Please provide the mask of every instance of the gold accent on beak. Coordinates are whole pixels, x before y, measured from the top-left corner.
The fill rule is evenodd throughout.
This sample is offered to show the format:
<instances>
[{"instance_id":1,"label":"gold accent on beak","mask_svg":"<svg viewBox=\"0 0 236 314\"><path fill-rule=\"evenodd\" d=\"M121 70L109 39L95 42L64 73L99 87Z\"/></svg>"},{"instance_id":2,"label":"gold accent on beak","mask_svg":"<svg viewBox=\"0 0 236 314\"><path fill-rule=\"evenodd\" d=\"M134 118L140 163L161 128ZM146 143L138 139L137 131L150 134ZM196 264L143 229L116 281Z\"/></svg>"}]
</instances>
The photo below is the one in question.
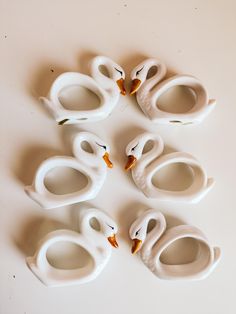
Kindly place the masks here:
<instances>
[{"instance_id":1,"label":"gold accent on beak","mask_svg":"<svg viewBox=\"0 0 236 314\"><path fill-rule=\"evenodd\" d=\"M135 92L136 94L136 92L141 84L141 80L137 79L136 79L132 80L132 82L130 91L130 95L133 95Z\"/></svg>"},{"instance_id":2,"label":"gold accent on beak","mask_svg":"<svg viewBox=\"0 0 236 314\"><path fill-rule=\"evenodd\" d=\"M68 119L64 119L60 121L59 120L58 125L63 125L68 121L70 120Z\"/></svg>"},{"instance_id":3,"label":"gold accent on beak","mask_svg":"<svg viewBox=\"0 0 236 314\"><path fill-rule=\"evenodd\" d=\"M142 243L142 240L136 239L137 238L133 239L133 243L131 251L133 255L134 254L137 253L141 247Z\"/></svg>"},{"instance_id":4,"label":"gold accent on beak","mask_svg":"<svg viewBox=\"0 0 236 314\"><path fill-rule=\"evenodd\" d=\"M117 83L117 84L120 90L120 92L122 95L126 95L126 90L124 84L124 80L125 79L121 78L115 82Z\"/></svg>"},{"instance_id":5,"label":"gold accent on beak","mask_svg":"<svg viewBox=\"0 0 236 314\"><path fill-rule=\"evenodd\" d=\"M103 158L108 167L108 168L112 168L113 167L113 163L110 161L108 152L106 152L103 156Z\"/></svg>"},{"instance_id":6,"label":"gold accent on beak","mask_svg":"<svg viewBox=\"0 0 236 314\"><path fill-rule=\"evenodd\" d=\"M118 248L119 246L116 240L116 236L114 233L113 235L107 238L110 243L113 247Z\"/></svg>"},{"instance_id":7,"label":"gold accent on beak","mask_svg":"<svg viewBox=\"0 0 236 314\"><path fill-rule=\"evenodd\" d=\"M128 158L128 160L126 164L125 169L127 171L134 167L137 160L137 158L135 156L131 155L129 155Z\"/></svg>"}]
</instances>

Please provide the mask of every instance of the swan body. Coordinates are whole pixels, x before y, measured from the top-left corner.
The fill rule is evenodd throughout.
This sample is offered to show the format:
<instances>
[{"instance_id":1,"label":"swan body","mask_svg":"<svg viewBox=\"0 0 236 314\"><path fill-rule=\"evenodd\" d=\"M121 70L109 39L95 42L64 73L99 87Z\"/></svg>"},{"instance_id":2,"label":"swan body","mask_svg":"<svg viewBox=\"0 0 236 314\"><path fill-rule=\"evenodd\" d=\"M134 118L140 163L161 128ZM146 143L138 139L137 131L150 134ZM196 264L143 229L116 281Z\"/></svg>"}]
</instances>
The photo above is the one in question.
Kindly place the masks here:
<instances>
[{"instance_id":1,"label":"swan body","mask_svg":"<svg viewBox=\"0 0 236 314\"><path fill-rule=\"evenodd\" d=\"M94 199L99 192L103 185L107 174L107 167L112 168L112 164L109 158L109 148L97 135L87 132L80 132L75 136L73 144L73 152L76 157L62 156L58 156L52 157L44 161L39 167L37 171L32 186L25 186L25 190L28 195L42 207L46 209L54 208L88 200ZM58 195L49 191L45 185L45 178L48 172L57 167L70 167L82 173L87 177L88 181L87 185L79 191L63 195ZM90 145L94 153L87 153L81 146L83 141L87 141Z\"/></svg>"},{"instance_id":2,"label":"swan body","mask_svg":"<svg viewBox=\"0 0 236 314\"><path fill-rule=\"evenodd\" d=\"M113 110L118 102L120 93L125 95L124 81L125 75L124 70L117 64L109 58L102 56L96 56L91 63L91 73L92 77L76 72L66 72L57 77L50 89L48 98L42 97L40 98L41 100L59 124L72 124L98 121L107 118ZM60 94L63 89L76 85L84 87L88 89L98 96L100 103L98 108L91 110L67 110L63 105L60 99ZM109 78L100 71L100 66L104 66L108 72Z\"/></svg>"},{"instance_id":3,"label":"swan body","mask_svg":"<svg viewBox=\"0 0 236 314\"><path fill-rule=\"evenodd\" d=\"M137 102L146 116L152 121L161 124L178 124L182 125L187 124L196 124L202 122L208 114L212 111L215 106L216 102L214 99L209 99L205 88L197 78L189 75L176 75L163 81L166 74L166 66L162 61L155 59L147 59L136 67L131 74L132 84L130 93L132 94L136 93ZM182 113L173 113L161 110L157 105L158 98L169 89L175 86L179 86L180 85L188 87L195 93L196 99L195 104L189 111ZM157 70L156 74L149 78L147 78L148 72L154 66Z\"/></svg>"},{"instance_id":4,"label":"swan body","mask_svg":"<svg viewBox=\"0 0 236 314\"><path fill-rule=\"evenodd\" d=\"M40 281L49 286L62 286L74 284L82 284L94 280L99 275L106 265L110 258L111 254L111 247L108 242L108 240L113 247L118 247L115 236L117 232L117 225L108 215L96 209L92 208L91 209L82 211L80 219L80 234L75 231L67 230L59 230L53 231L48 234L38 243L38 247L34 255L34 256L26 258L27 265ZM75 244L85 249L91 257L91 259L87 265L81 268L73 269L59 269L54 267L48 262L47 255L48 249L57 242L67 242ZM91 226L89 222L92 218L96 218L100 224L101 232L94 230Z\"/></svg>"},{"instance_id":5,"label":"swan body","mask_svg":"<svg viewBox=\"0 0 236 314\"><path fill-rule=\"evenodd\" d=\"M126 165L126 170L131 169L133 179L138 188L149 198L154 198L165 201L177 201L195 203L201 200L212 187L214 183L213 178L207 178L207 175L205 171L197 160L189 154L182 152L176 152L164 155L162 155L164 147L164 143L161 137L158 135L150 133L143 133L129 143L126 149L126 154L128 157L128 161ZM152 179L155 173L162 168L173 163L184 163L190 166L194 172L193 183L187 189L180 191L172 191L160 189L153 184ZM142 153L145 144L150 140L153 142L153 146L151 150L146 153Z\"/></svg>"},{"instance_id":6,"label":"swan body","mask_svg":"<svg viewBox=\"0 0 236 314\"><path fill-rule=\"evenodd\" d=\"M196 227L188 225L180 225L166 230L166 220L162 213L154 209L150 209L142 214L130 227L130 236L133 241L132 253L140 252L141 259L144 263L153 273L155 275L161 279L172 280L182 279L191 280L196 280L205 278L213 271L219 260L221 253L220 248L211 246L204 234ZM162 263L160 259L161 255L166 248L177 240L186 238L190 238L195 239L198 243L198 253L194 261L189 263L173 265ZM155 227L148 233L147 232L148 223L154 219L156 223Z\"/></svg>"}]
</instances>

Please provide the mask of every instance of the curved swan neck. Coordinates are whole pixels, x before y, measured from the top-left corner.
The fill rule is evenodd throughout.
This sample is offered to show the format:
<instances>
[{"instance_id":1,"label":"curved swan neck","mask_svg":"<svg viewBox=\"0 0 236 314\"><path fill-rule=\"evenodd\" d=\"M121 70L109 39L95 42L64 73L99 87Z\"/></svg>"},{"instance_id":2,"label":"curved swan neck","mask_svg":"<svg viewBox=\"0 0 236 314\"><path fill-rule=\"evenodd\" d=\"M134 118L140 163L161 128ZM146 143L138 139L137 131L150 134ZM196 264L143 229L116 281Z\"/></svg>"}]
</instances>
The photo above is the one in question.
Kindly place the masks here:
<instances>
[{"instance_id":1,"label":"curved swan neck","mask_svg":"<svg viewBox=\"0 0 236 314\"><path fill-rule=\"evenodd\" d=\"M94 247L96 247L103 256L109 255L110 249L110 248L109 244L104 234L100 231L95 230L90 224L91 219L95 218L96 219L97 219L100 225L101 226L106 219L106 215L103 213L97 210L98 209L91 209L83 210L80 214L80 230L81 234L83 234Z\"/></svg>"},{"instance_id":2,"label":"curved swan neck","mask_svg":"<svg viewBox=\"0 0 236 314\"><path fill-rule=\"evenodd\" d=\"M142 89L142 93L145 92L150 92L153 87L157 84L165 77L166 73L166 66L162 61L155 59L149 59L145 62L147 67L146 71L146 75L147 75L149 70L153 67L157 67L157 71L153 77L147 78L141 86L140 88L140 92Z\"/></svg>"},{"instance_id":3,"label":"curved swan neck","mask_svg":"<svg viewBox=\"0 0 236 314\"><path fill-rule=\"evenodd\" d=\"M156 221L156 225L147 235L143 245L142 251L144 255L147 254L149 254L155 244L160 238L162 236L166 229L166 221L164 215L160 212L159 212L151 210L149 211L148 211L145 218L144 217L146 232L147 234L147 231L148 225L151 220L155 220Z\"/></svg>"},{"instance_id":4,"label":"curved swan neck","mask_svg":"<svg viewBox=\"0 0 236 314\"><path fill-rule=\"evenodd\" d=\"M73 152L79 162L90 167L91 168L97 169L98 172L103 171L106 167L106 166L103 160L98 155L98 147L93 144L100 140L94 135L95 134L85 132L81 132L76 136L75 136L73 144ZM82 142L88 142L91 147L93 151L93 153L86 152L82 147Z\"/></svg>"},{"instance_id":5,"label":"curved swan neck","mask_svg":"<svg viewBox=\"0 0 236 314\"><path fill-rule=\"evenodd\" d=\"M98 56L93 59L90 67L92 76L100 86L106 90L111 96L115 96L119 95L119 91L114 80L114 70L111 64L111 60L109 58L102 56ZM108 77L101 72L100 68L101 66L105 67L109 75L109 77Z\"/></svg>"},{"instance_id":6,"label":"curved swan neck","mask_svg":"<svg viewBox=\"0 0 236 314\"><path fill-rule=\"evenodd\" d=\"M144 148L145 144L147 144L148 141L152 141L153 142L153 146L150 151L149 151L146 153L141 153L141 157L140 158L137 162L137 164L136 168L141 168L143 169L150 164L153 160L157 158L163 153L164 147L164 143L162 139L159 135L148 133L150 134L146 134L143 136L142 137L140 141L139 150L142 152Z\"/></svg>"}]
</instances>

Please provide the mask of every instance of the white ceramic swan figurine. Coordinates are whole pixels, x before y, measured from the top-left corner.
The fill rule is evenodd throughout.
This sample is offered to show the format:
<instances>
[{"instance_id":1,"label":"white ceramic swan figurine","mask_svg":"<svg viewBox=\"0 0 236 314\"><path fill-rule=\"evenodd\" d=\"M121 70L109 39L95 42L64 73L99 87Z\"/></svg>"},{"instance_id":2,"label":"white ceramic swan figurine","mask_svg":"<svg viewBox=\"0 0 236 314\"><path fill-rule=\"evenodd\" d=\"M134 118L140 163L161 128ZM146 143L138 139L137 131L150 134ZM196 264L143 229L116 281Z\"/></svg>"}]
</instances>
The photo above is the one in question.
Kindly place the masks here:
<instances>
[{"instance_id":1,"label":"white ceramic swan figurine","mask_svg":"<svg viewBox=\"0 0 236 314\"><path fill-rule=\"evenodd\" d=\"M220 258L221 253L220 248L211 246L204 234L196 227L188 225L181 225L171 228L166 231L166 220L162 213L154 209L150 209L142 214L131 226L130 231L130 236L133 241L132 253L135 253L140 250L140 255L143 262L153 273L153 274L162 279L173 280L180 279L193 280L202 279L208 276L216 266ZM198 252L195 260L189 263L172 265L161 262L160 257L164 250L175 241L184 238L191 238L198 241ZM156 225L149 233L147 232L148 224L152 220L156 220Z\"/></svg>"},{"instance_id":2,"label":"white ceramic swan figurine","mask_svg":"<svg viewBox=\"0 0 236 314\"><path fill-rule=\"evenodd\" d=\"M107 118L113 110L118 102L120 93L125 96L125 89L124 85L125 73L121 67L109 58L102 56L96 56L91 63L91 73L92 77L76 72L66 72L57 77L50 89L48 98L42 97L40 98L41 100L49 110L55 119L60 125L65 124L71 124L98 121ZM100 104L98 108L91 110L66 110L60 100L60 94L63 89L71 86L75 86L78 85L84 87L90 90L100 98ZM109 75L109 78L100 71L101 66L105 67Z\"/></svg>"},{"instance_id":3,"label":"white ceramic swan figurine","mask_svg":"<svg viewBox=\"0 0 236 314\"><path fill-rule=\"evenodd\" d=\"M155 59L147 59L136 67L133 70L131 74L132 84L130 94L136 93L137 102L146 116L154 122L162 124L193 124L200 123L212 110L215 106L216 101L212 99L208 99L207 91L198 79L189 75L176 75L161 82L161 80L166 76L166 66L162 61ZM187 86L195 93L196 98L195 105L188 111L184 113L173 113L161 110L157 105L157 102L160 96L170 88L178 85ZM157 71L152 77L148 78L147 77L149 71L152 67L156 67Z\"/></svg>"},{"instance_id":4,"label":"white ceramic swan figurine","mask_svg":"<svg viewBox=\"0 0 236 314\"><path fill-rule=\"evenodd\" d=\"M150 133L143 133L130 142L126 148L126 155L129 157L125 169L127 170L131 169L133 179L138 188L149 198L154 198L165 201L177 201L195 203L201 200L212 187L214 183L214 178L207 178L207 174L198 161L192 156L184 152L176 152L160 156L163 153L164 145L162 138L158 135ZM153 175L162 168L173 163L184 163L191 167L194 172L193 182L187 189L180 191L163 190L155 186L152 181ZM153 147L148 152L143 153L144 146L149 141L153 141Z\"/></svg>"},{"instance_id":5,"label":"white ceramic swan figurine","mask_svg":"<svg viewBox=\"0 0 236 314\"><path fill-rule=\"evenodd\" d=\"M39 167L35 175L34 181L31 186L26 186L25 190L28 195L41 206L46 209L54 208L88 200L94 199L104 184L107 172L107 167L112 168L113 165L109 159L109 146L102 141L98 136L89 132L80 132L75 136L73 144L73 152L75 157L63 156L58 156L52 157L44 161ZM63 195L58 195L51 192L45 187L45 177L49 171L57 167L70 167L82 173L87 177L88 181L87 185L82 189L76 192ZM84 141L89 143L94 153L89 153L83 149L82 144Z\"/></svg>"},{"instance_id":6,"label":"white ceramic swan figurine","mask_svg":"<svg viewBox=\"0 0 236 314\"><path fill-rule=\"evenodd\" d=\"M82 284L94 280L103 270L110 258L111 254L111 247L107 241L108 240L113 247L117 248L118 246L116 239L117 227L116 223L105 213L95 208L92 208L87 210L83 210L80 216L80 234L75 231L67 230L59 230L53 231L48 234L41 240L33 257L27 257L26 260L28 266L41 282L48 286L62 286L74 284ZM49 247L58 242L69 242L80 246L86 250L91 257L91 261L84 267L75 269L59 269L54 267L48 262L47 253ZM96 218L100 225L101 231L96 231L91 227L90 222L91 218Z\"/></svg>"}]
</instances>

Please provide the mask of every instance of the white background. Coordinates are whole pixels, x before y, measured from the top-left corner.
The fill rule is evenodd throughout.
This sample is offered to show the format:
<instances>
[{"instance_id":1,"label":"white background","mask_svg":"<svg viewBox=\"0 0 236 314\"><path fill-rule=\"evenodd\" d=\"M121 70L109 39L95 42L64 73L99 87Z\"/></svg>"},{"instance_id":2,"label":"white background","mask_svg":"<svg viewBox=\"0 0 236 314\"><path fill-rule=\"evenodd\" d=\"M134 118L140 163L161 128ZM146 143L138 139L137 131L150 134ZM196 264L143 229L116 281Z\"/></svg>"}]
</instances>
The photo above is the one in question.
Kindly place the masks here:
<instances>
[{"instance_id":1,"label":"white background","mask_svg":"<svg viewBox=\"0 0 236 314\"><path fill-rule=\"evenodd\" d=\"M99 1L18 1L0 0L0 98L1 112L0 133L1 139L0 162L0 313L4 314L121 313L232 314L236 312L235 301L235 258L236 213L233 201L235 195L235 171L236 151L235 147L236 117L235 75L236 71L236 1L169 1L139 1L135 0ZM130 70L146 57L157 57L165 61L170 73L187 73L197 76L207 87L210 97L217 99L217 107L200 126L178 127L155 126L143 115L133 97L123 97L110 117L106 120L98 123L82 125L77 129L90 130L99 135L110 144L115 167L109 173L105 184L97 198L89 203L108 212L119 224L120 232L118 237L120 248L114 251L108 266L96 280L86 285L61 288L47 288L26 268L25 257L33 253L43 224L50 230L63 226L74 228L72 214L79 205L45 211L24 194L24 185L31 183L37 166L46 158L58 154L71 154L70 146L65 139L70 126L59 127L38 101L38 96L46 95L53 80L63 71L76 71L87 73L87 64L96 54L104 54L114 59L125 69L128 83ZM131 256L127 230L137 211L149 207L160 209L168 216L171 222L184 222L195 225L204 231L211 243L222 247L222 259L216 270L206 280L197 282L178 282L162 281L152 275L137 256ZM125 160L124 150L127 143L143 130L158 132L164 138L166 145L172 149L191 153L200 160L210 176L215 178L216 184L212 191L197 205L168 204L146 199L133 183L129 175L123 171Z\"/></svg>"}]
</instances>

